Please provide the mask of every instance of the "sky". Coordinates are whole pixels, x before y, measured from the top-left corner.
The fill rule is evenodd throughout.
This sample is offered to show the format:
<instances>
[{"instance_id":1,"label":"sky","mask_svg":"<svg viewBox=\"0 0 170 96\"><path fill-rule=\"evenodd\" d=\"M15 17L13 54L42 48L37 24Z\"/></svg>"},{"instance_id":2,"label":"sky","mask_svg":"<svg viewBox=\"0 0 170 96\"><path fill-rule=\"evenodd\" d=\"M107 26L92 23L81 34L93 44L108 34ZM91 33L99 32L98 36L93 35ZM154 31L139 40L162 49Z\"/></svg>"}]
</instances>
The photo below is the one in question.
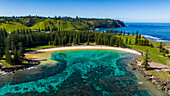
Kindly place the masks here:
<instances>
[{"instance_id":1,"label":"sky","mask_svg":"<svg viewBox=\"0 0 170 96\"><path fill-rule=\"evenodd\" d=\"M97 18L106 18L117 19L121 20L125 22L153 22L166 23L170 23L170 0L0 0L0 16L24 16L29 15L48 16L52 16L50 17L59 16L64 16L73 17L80 16L78 17Z\"/></svg>"}]
</instances>

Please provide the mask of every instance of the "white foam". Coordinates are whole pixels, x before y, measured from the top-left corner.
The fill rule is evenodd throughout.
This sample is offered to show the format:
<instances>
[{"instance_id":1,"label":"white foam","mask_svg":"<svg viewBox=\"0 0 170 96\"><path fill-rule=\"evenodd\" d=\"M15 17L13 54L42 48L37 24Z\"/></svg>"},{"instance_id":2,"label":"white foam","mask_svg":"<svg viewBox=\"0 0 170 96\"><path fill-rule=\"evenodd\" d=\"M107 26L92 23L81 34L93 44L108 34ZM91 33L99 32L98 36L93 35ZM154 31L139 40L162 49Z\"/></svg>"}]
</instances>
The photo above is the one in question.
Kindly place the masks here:
<instances>
[{"instance_id":1,"label":"white foam","mask_svg":"<svg viewBox=\"0 0 170 96\"><path fill-rule=\"evenodd\" d=\"M147 39L158 42L163 42L170 43L170 41L166 40L164 40L161 38L156 37L148 35L141 35L143 36Z\"/></svg>"},{"instance_id":2,"label":"white foam","mask_svg":"<svg viewBox=\"0 0 170 96\"><path fill-rule=\"evenodd\" d=\"M138 82L139 85L143 84L143 82Z\"/></svg>"},{"instance_id":3,"label":"white foam","mask_svg":"<svg viewBox=\"0 0 170 96\"><path fill-rule=\"evenodd\" d=\"M37 69L39 67L30 67L25 70Z\"/></svg>"},{"instance_id":4,"label":"white foam","mask_svg":"<svg viewBox=\"0 0 170 96\"><path fill-rule=\"evenodd\" d=\"M99 28L95 28L95 30L99 30Z\"/></svg>"},{"instance_id":5,"label":"white foam","mask_svg":"<svg viewBox=\"0 0 170 96\"><path fill-rule=\"evenodd\" d=\"M2 75L5 75L10 74L8 72L0 71L1 76Z\"/></svg>"}]
</instances>

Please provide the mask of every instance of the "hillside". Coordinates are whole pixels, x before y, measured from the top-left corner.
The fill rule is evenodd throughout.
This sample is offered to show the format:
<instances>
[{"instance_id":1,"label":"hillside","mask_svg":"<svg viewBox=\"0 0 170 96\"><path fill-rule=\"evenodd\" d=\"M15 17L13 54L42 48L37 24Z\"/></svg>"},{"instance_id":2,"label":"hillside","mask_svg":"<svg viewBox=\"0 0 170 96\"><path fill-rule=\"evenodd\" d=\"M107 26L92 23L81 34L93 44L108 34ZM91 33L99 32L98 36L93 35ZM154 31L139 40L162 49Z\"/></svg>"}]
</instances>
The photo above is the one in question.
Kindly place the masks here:
<instances>
[{"instance_id":1,"label":"hillside","mask_svg":"<svg viewBox=\"0 0 170 96\"><path fill-rule=\"evenodd\" d=\"M47 18L45 17L27 16L25 17L0 17L0 28L4 28L8 31L6 32L13 31L19 29L30 29L34 30L39 29L43 31L48 31L65 30L67 31L72 30L87 30L92 29L92 30L96 28L114 28L125 26L123 22L118 20L107 19L103 19L87 18L79 18L61 17Z\"/></svg>"},{"instance_id":2,"label":"hillside","mask_svg":"<svg viewBox=\"0 0 170 96\"><path fill-rule=\"evenodd\" d=\"M0 23L0 28L4 28L8 31L6 32L13 31L19 29L19 30L22 29L27 29L28 27L22 24L16 22L13 22L9 23Z\"/></svg>"}]
</instances>

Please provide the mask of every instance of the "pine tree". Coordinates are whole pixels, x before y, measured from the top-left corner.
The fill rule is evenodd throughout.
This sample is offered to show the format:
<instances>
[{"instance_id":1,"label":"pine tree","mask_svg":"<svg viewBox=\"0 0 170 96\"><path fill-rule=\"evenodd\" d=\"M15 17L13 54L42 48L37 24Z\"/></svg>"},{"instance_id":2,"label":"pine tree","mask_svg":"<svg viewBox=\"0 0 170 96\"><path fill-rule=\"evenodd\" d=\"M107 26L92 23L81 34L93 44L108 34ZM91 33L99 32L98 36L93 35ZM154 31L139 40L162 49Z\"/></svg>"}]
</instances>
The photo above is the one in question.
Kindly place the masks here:
<instances>
[{"instance_id":1,"label":"pine tree","mask_svg":"<svg viewBox=\"0 0 170 96\"><path fill-rule=\"evenodd\" d=\"M16 47L13 52L14 54L14 62L15 66L17 64L19 64L19 60L18 53L16 49Z\"/></svg>"},{"instance_id":2,"label":"pine tree","mask_svg":"<svg viewBox=\"0 0 170 96\"><path fill-rule=\"evenodd\" d=\"M131 46L131 40L130 38L129 43Z\"/></svg>"},{"instance_id":3,"label":"pine tree","mask_svg":"<svg viewBox=\"0 0 170 96\"><path fill-rule=\"evenodd\" d=\"M113 46L114 44L113 37L111 37L110 40L110 46Z\"/></svg>"},{"instance_id":4,"label":"pine tree","mask_svg":"<svg viewBox=\"0 0 170 96\"><path fill-rule=\"evenodd\" d=\"M73 45L76 45L77 43L77 38L78 40L77 34L76 36L73 40Z\"/></svg>"},{"instance_id":5,"label":"pine tree","mask_svg":"<svg viewBox=\"0 0 170 96\"><path fill-rule=\"evenodd\" d=\"M77 43L77 39L75 37L73 40L73 45L76 45Z\"/></svg>"},{"instance_id":6,"label":"pine tree","mask_svg":"<svg viewBox=\"0 0 170 96\"><path fill-rule=\"evenodd\" d=\"M118 48L119 46L119 38L116 38L115 44Z\"/></svg>"},{"instance_id":7,"label":"pine tree","mask_svg":"<svg viewBox=\"0 0 170 96\"><path fill-rule=\"evenodd\" d=\"M80 33L78 36L78 44L79 46L81 41L80 38Z\"/></svg>"},{"instance_id":8,"label":"pine tree","mask_svg":"<svg viewBox=\"0 0 170 96\"><path fill-rule=\"evenodd\" d=\"M121 29L120 35L122 35L122 31Z\"/></svg>"},{"instance_id":9,"label":"pine tree","mask_svg":"<svg viewBox=\"0 0 170 96\"><path fill-rule=\"evenodd\" d=\"M128 42L128 38L126 38L126 45Z\"/></svg>"},{"instance_id":10,"label":"pine tree","mask_svg":"<svg viewBox=\"0 0 170 96\"><path fill-rule=\"evenodd\" d=\"M12 52L15 48L15 45L13 40L11 43L11 50Z\"/></svg>"},{"instance_id":11,"label":"pine tree","mask_svg":"<svg viewBox=\"0 0 170 96\"><path fill-rule=\"evenodd\" d=\"M159 48L162 49L163 48L162 43L161 41L160 44Z\"/></svg>"},{"instance_id":12,"label":"pine tree","mask_svg":"<svg viewBox=\"0 0 170 96\"><path fill-rule=\"evenodd\" d=\"M70 33L69 40L70 45L72 42L72 37Z\"/></svg>"},{"instance_id":13,"label":"pine tree","mask_svg":"<svg viewBox=\"0 0 170 96\"><path fill-rule=\"evenodd\" d=\"M125 29L123 34L124 36L125 34Z\"/></svg>"},{"instance_id":14,"label":"pine tree","mask_svg":"<svg viewBox=\"0 0 170 96\"><path fill-rule=\"evenodd\" d=\"M89 44L89 39L88 37L87 44L88 46ZM97 43L96 42L96 44L97 44Z\"/></svg>"},{"instance_id":15,"label":"pine tree","mask_svg":"<svg viewBox=\"0 0 170 96\"><path fill-rule=\"evenodd\" d=\"M135 44L138 44L138 30L136 33Z\"/></svg>"},{"instance_id":16,"label":"pine tree","mask_svg":"<svg viewBox=\"0 0 170 96\"><path fill-rule=\"evenodd\" d=\"M22 42L19 42L18 45L19 46L18 57L24 58L22 57L26 56L24 55L25 49Z\"/></svg>"},{"instance_id":17,"label":"pine tree","mask_svg":"<svg viewBox=\"0 0 170 96\"><path fill-rule=\"evenodd\" d=\"M141 33L139 36L139 40L141 40Z\"/></svg>"},{"instance_id":18,"label":"pine tree","mask_svg":"<svg viewBox=\"0 0 170 96\"><path fill-rule=\"evenodd\" d=\"M148 50L146 50L145 59L143 63L142 62L143 69L144 67L147 71L148 70L150 65L149 64L150 60Z\"/></svg>"},{"instance_id":19,"label":"pine tree","mask_svg":"<svg viewBox=\"0 0 170 96\"><path fill-rule=\"evenodd\" d=\"M7 47L5 52L5 56L6 62L11 64L12 62L11 55L9 51L9 48Z\"/></svg>"},{"instance_id":20,"label":"pine tree","mask_svg":"<svg viewBox=\"0 0 170 96\"><path fill-rule=\"evenodd\" d=\"M4 52L3 48L0 48L0 58L1 60L4 54L3 50Z\"/></svg>"},{"instance_id":21,"label":"pine tree","mask_svg":"<svg viewBox=\"0 0 170 96\"><path fill-rule=\"evenodd\" d=\"M124 43L122 39L120 39L119 46L122 47L124 46Z\"/></svg>"}]
</instances>

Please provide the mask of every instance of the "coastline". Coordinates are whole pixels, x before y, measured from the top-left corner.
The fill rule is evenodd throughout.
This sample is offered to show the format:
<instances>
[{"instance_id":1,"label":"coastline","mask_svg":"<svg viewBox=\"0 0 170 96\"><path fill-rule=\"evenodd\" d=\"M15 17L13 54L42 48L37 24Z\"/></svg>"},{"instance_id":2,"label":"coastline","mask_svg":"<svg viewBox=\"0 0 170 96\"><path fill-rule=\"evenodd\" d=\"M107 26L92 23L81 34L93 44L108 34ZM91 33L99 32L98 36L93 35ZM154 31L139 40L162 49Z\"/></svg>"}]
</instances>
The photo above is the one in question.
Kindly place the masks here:
<instances>
[{"instance_id":1,"label":"coastline","mask_svg":"<svg viewBox=\"0 0 170 96\"><path fill-rule=\"evenodd\" d=\"M35 58L33 57L40 59L47 59L45 58L39 58L38 54L39 55L41 55L45 53L49 53L49 54L52 52L68 51L79 50L94 50L92 49L97 50L110 50L121 51L134 54L142 56L143 55L142 52L132 49L128 48L114 47L106 46L100 45L102 46L75 46L59 47L54 48L40 49L36 50L27 52L25 53L26 57L27 59L27 57L31 58ZM140 74L148 80L151 81L152 84L156 85L158 89L162 90L166 90L168 93L169 95L169 90L167 86L169 85L169 82L167 81L163 81L159 78L154 77L150 74L149 74L144 70L142 69L141 65L142 61L138 60L138 59L137 57L134 61L133 59L133 63L131 64L134 69L137 69ZM49 56L48 59L50 58L50 54ZM44 62L48 62L50 61L46 61ZM40 61L41 63L41 60Z\"/></svg>"},{"instance_id":2,"label":"coastline","mask_svg":"<svg viewBox=\"0 0 170 96\"><path fill-rule=\"evenodd\" d=\"M55 61L51 60L50 53L51 55L51 52L67 51L80 50L112 50L125 52L135 54L140 56L144 55L140 52L129 48L114 47L99 45L101 46L86 46L82 45L84 46L74 46L58 47L54 48L40 49L32 51L29 51L25 53L25 60L30 61L28 62L32 64L21 65L19 66L16 65L8 67L2 68L0 68L1 70L2 71L15 73L18 70L24 70L30 67L41 64L41 65L49 63L55 63ZM44 55L45 57L48 53L48 57L44 58ZM33 62L39 62L37 63L33 64L35 63Z\"/></svg>"},{"instance_id":3,"label":"coastline","mask_svg":"<svg viewBox=\"0 0 170 96\"><path fill-rule=\"evenodd\" d=\"M137 70L139 74L141 74L145 79L149 81L153 84L156 85L157 88L163 91L164 91L168 92L166 93L170 95L170 81L168 80L164 80L160 78L148 73L145 69L142 68L142 66L143 60L142 62L139 58L135 58L137 59L133 60L133 64L132 62L131 65L133 68L132 70Z\"/></svg>"},{"instance_id":4,"label":"coastline","mask_svg":"<svg viewBox=\"0 0 170 96\"><path fill-rule=\"evenodd\" d=\"M48 53L54 52L67 51L82 50L109 50L121 51L134 54L141 56L143 56L143 52L141 52L141 51L128 48L114 47L106 46L100 45L102 46L77 46L61 47L54 48L40 49L36 50L25 53L26 56L30 56L30 58L34 57L39 58L39 54L40 55L47 53L50 54ZM160 78L155 77L152 75L147 73L147 71L143 69L141 65L144 62L140 60L139 61L139 57L137 58L132 61L133 63L131 64L133 69L131 70L137 69L138 73L142 76L147 80L151 82L154 86L155 84L157 88L163 91L166 91L168 95L169 93L170 95L168 87L169 85L169 81L165 81ZM40 58L43 59L45 58ZM50 58L49 56L48 58ZM52 63L52 60L51 61Z\"/></svg>"},{"instance_id":5,"label":"coastline","mask_svg":"<svg viewBox=\"0 0 170 96\"><path fill-rule=\"evenodd\" d=\"M110 50L121 51L131 53L138 55L142 56L140 55L143 55L139 52L135 50L128 48L115 47L103 46L71 46L69 47L59 47L55 48L41 49L28 52L25 53L25 55L33 54L36 53L49 52L62 51L77 50L85 50L92 49L97 50L95 49L104 50Z\"/></svg>"}]
</instances>

